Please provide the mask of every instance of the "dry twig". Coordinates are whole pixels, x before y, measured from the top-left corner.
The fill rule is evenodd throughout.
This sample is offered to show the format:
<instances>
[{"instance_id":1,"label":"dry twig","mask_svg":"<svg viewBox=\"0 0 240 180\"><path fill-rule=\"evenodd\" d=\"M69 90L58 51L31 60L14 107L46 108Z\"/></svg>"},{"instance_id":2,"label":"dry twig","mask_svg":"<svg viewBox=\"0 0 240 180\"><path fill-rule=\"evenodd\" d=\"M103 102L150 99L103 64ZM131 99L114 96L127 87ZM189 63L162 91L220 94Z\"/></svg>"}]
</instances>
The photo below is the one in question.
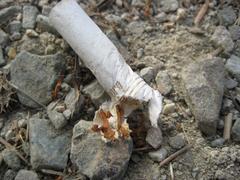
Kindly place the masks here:
<instances>
[{"instance_id":1,"label":"dry twig","mask_svg":"<svg viewBox=\"0 0 240 180\"><path fill-rule=\"evenodd\" d=\"M29 164L26 158L25 158L16 150L17 149L1 137L0 138L0 143L1 143L7 148L15 151L16 155L20 157L19 158L23 160L28 166Z\"/></svg>"},{"instance_id":2,"label":"dry twig","mask_svg":"<svg viewBox=\"0 0 240 180\"><path fill-rule=\"evenodd\" d=\"M145 151L143 152L150 151L154 150L154 148L150 147L143 147L141 148L137 148L133 149L133 152L138 152Z\"/></svg>"},{"instance_id":3,"label":"dry twig","mask_svg":"<svg viewBox=\"0 0 240 180\"><path fill-rule=\"evenodd\" d=\"M60 176L64 176L64 173L57 171L56 171L49 169L41 169L41 172L47 174Z\"/></svg>"},{"instance_id":4,"label":"dry twig","mask_svg":"<svg viewBox=\"0 0 240 180\"><path fill-rule=\"evenodd\" d=\"M174 153L162 161L160 163L160 167L161 167L170 162L177 157L185 152L191 148L191 145L187 144L189 145L187 145L178 151Z\"/></svg>"},{"instance_id":5,"label":"dry twig","mask_svg":"<svg viewBox=\"0 0 240 180\"><path fill-rule=\"evenodd\" d=\"M172 164L171 162L169 168L170 170L171 180L174 180L174 174Z\"/></svg>"},{"instance_id":6,"label":"dry twig","mask_svg":"<svg viewBox=\"0 0 240 180\"><path fill-rule=\"evenodd\" d=\"M231 134L232 120L233 115L234 114L230 113L225 117L224 126L224 132L223 136L225 141L231 140L230 139Z\"/></svg>"},{"instance_id":7,"label":"dry twig","mask_svg":"<svg viewBox=\"0 0 240 180\"><path fill-rule=\"evenodd\" d=\"M208 9L209 5L209 0L205 0L205 2L200 9L197 15L194 20L194 23L197 27L205 15Z\"/></svg>"}]
</instances>

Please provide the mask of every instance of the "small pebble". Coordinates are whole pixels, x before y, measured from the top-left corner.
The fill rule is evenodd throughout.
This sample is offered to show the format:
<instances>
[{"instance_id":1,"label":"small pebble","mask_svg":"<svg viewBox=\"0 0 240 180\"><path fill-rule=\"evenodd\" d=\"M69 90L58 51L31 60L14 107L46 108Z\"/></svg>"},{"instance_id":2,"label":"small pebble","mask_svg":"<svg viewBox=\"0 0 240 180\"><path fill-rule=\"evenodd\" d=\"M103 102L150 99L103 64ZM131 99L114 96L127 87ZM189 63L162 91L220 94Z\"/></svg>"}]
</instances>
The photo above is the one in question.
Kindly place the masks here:
<instances>
[{"instance_id":1,"label":"small pebble","mask_svg":"<svg viewBox=\"0 0 240 180\"><path fill-rule=\"evenodd\" d=\"M39 36L39 34L35 31L31 29L27 29L26 31L26 35L29 37L35 38Z\"/></svg>"},{"instance_id":2,"label":"small pebble","mask_svg":"<svg viewBox=\"0 0 240 180\"><path fill-rule=\"evenodd\" d=\"M225 81L225 87L228 89L232 89L236 87L237 87L238 83L238 82L233 79L229 78L226 80Z\"/></svg>"},{"instance_id":3,"label":"small pebble","mask_svg":"<svg viewBox=\"0 0 240 180\"><path fill-rule=\"evenodd\" d=\"M14 180L15 176L16 176L17 172L11 169L8 169L5 173L3 179L4 180Z\"/></svg>"},{"instance_id":4,"label":"small pebble","mask_svg":"<svg viewBox=\"0 0 240 180\"><path fill-rule=\"evenodd\" d=\"M184 138L183 134L179 134L173 137L171 137L170 136L169 141L170 146L174 148L174 149L178 149L182 148L185 144L186 143Z\"/></svg>"},{"instance_id":5,"label":"small pebble","mask_svg":"<svg viewBox=\"0 0 240 180\"><path fill-rule=\"evenodd\" d=\"M163 139L162 134L162 132L160 128L158 127L159 128L153 127L152 127L148 130L146 138L147 143L151 145L152 147L156 149L159 148L161 144Z\"/></svg>"},{"instance_id":6,"label":"small pebble","mask_svg":"<svg viewBox=\"0 0 240 180\"><path fill-rule=\"evenodd\" d=\"M12 47L10 47L7 54L9 58L10 59L14 59L16 56L16 49Z\"/></svg>"},{"instance_id":7,"label":"small pebble","mask_svg":"<svg viewBox=\"0 0 240 180\"><path fill-rule=\"evenodd\" d=\"M139 60L142 56L143 58L144 51L144 50L145 49L141 48L137 50L137 57Z\"/></svg>"},{"instance_id":8,"label":"small pebble","mask_svg":"<svg viewBox=\"0 0 240 180\"><path fill-rule=\"evenodd\" d=\"M223 138L219 138L214 140L211 142L211 147L215 147L213 148L218 147L222 147L225 141Z\"/></svg>"},{"instance_id":9,"label":"small pebble","mask_svg":"<svg viewBox=\"0 0 240 180\"><path fill-rule=\"evenodd\" d=\"M15 180L39 180L39 178L37 174L33 171L27 170L22 170L24 169L20 170L17 174L15 178Z\"/></svg>"},{"instance_id":10,"label":"small pebble","mask_svg":"<svg viewBox=\"0 0 240 180\"><path fill-rule=\"evenodd\" d=\"M2 154L4 161L8 166L9 167L13 169L20 169L21 165L21 162L18 156L17 156L15 151L14 150L6 149L2 151Z\"/></svg>"},{"instance_id":11,"label":"small pebble","mask_svg":"<svg viewBox=\"0 0 240 180\"><path fill-rule=\"evenodd\" d=\"M72 114L72 113L70 109L66 109L63 113L64 117L68 120L69 120Z\"/></svg>"},{"instance_id":12,"label":"small pebble","mask_svg":"<svg viewBox=\"0 0 240 180\"><path fill-rule=\"evenodd\" d=\"M26 119L22 119L18 121L18 127L23 128L25 128L27 125L27 120Z\"/></svg>"},{"instance_id":13,"label":"small pebble","mask_svg":"<svg viewBox=\"0 0 240 180\"><path fill-rule=\"evenodd\" d=\"M12 41L16 41L21 39L21 34L18 32L13 33L10 37L11 42Z\"/></svg>"},{"instance_id":14,"label":"small pebble","mask_svg":"<svg viewBox=\"0 0 240 180\"><path fill-rule=\"evenodd\" d=\"M153 152L149 152L148 154L149 156L153 161L160 162L166 158L168 153L166 149L164 148L162 148L158 150Z\"/></svg>"},{"instance_id":15,"label":"small pebble","mask_svg":"<svg viewBox=\"0 0 240 180\"><path fill-rule=\"evenodd\" d=\"M166 104L163 109L163 114L166 115L170 114L174 112L175 112L175 103L168 103L170 104Z\"/></svg>"},{"instance_id":16,"label":"small pebble","mask_svg":"<svg viewBox=\"0 0 240 180\"><path fill-rule=\"evenodd\" d=\"M140 76L148 83L150 83L154 78L154 69L151 67L145 67L147 68L143 68L140 72Z\"/></svg>"}]
</instances>

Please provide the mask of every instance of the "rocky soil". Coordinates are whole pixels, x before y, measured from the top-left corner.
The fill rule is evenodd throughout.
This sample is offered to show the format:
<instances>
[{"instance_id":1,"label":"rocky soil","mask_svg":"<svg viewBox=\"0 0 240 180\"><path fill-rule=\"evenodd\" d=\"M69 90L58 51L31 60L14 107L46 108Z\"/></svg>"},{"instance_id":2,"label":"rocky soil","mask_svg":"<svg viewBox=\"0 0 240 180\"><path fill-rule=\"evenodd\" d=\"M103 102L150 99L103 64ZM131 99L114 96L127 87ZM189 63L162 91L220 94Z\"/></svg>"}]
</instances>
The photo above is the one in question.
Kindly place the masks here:
<instances>
[{"instance_id":1,"label":"rocky soil","mask_svg":"<svg viewBox=\"0 0 240 180\"><path fill-rule=\"evenodd\" d=\"M71 48L49 23L48 15L57 0L0 0L0 145L0 179L7 180L31 180L114 179L134 180L203 179L239 179L240 175L240 32L240 4L238 0L212 0L208 1L182 0L79 0L79 3L117 47L129 65L148 83L154 88L158 89L164 96L163 108L159 124L160 129L150 127L150 123L145 109L138 109L129 116L128 122L132 131L130 139L106 143L102 141L100 135L90 131L94 114L100 105L109 98L92 74L84 65ZM192 148L172 161L160 167L162 160L189 144ZM201 7L207 7L207 11L199 21L195 19Z\"/></svg>"}]
</instances>

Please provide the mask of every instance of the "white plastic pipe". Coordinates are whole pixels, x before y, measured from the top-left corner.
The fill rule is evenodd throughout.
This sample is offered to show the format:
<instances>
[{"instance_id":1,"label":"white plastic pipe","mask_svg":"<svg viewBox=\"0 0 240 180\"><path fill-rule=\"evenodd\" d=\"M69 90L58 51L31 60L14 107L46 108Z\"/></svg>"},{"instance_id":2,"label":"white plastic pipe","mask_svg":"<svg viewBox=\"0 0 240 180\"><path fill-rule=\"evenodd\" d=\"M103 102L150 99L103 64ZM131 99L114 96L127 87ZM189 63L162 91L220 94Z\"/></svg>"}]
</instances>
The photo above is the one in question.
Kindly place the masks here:
<instances>
[{"instance_id":1,"label":"white plastic pipe","mask_svg":"<svg viewBox=\"0 0 240 180\"><path fill-rule=\"evenodd\" d=\"M162 107L162 96L157 90L153 90L150 86L143 81L143 79L136 74L125 61L117 49L113 44L94 22L90 18L77 3L75 0L63 0L53 8L50 14L50 22L80 57L88 68L93 72L99 82L110 96L113 102L117 102L123 98L127 99L127 98L136 100L140 102L149 102L149 116L152 126L157 127L157 123ZM130 106L126 106L125 112L129 113L135 108Z\"/></svg>"}]
</instances>

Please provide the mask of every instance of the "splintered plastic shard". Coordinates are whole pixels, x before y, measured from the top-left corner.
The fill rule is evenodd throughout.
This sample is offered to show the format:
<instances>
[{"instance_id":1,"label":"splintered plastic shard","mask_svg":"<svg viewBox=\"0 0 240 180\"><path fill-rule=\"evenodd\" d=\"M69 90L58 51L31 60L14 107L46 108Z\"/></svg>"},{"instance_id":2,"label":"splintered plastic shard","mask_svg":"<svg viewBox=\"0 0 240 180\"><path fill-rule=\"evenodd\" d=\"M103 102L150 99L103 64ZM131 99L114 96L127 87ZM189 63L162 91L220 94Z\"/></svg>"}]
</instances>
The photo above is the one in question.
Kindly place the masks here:
<instances>
[{"instance_id":1,"label":"splintered plastic shard","mask_svg":"<svg viewBox=\"0 0 240 180\"><path fill-rule=\"evenodd\" d=\"M117 49L113 44L94 22L90 18L78 4L75 0L63 0L53 8L50 14L50 22L55 28L70 45L83 61L86 66L91 70L99 82L111 98L111 107L118 104L121 104L125 117L127 116L143 102L148 102L149 116L152 126L157 127L157 123L162 107L162 97L159 91L152 89L140 76L135 73L125 61Z\"/></svg>"}]
</instances>

